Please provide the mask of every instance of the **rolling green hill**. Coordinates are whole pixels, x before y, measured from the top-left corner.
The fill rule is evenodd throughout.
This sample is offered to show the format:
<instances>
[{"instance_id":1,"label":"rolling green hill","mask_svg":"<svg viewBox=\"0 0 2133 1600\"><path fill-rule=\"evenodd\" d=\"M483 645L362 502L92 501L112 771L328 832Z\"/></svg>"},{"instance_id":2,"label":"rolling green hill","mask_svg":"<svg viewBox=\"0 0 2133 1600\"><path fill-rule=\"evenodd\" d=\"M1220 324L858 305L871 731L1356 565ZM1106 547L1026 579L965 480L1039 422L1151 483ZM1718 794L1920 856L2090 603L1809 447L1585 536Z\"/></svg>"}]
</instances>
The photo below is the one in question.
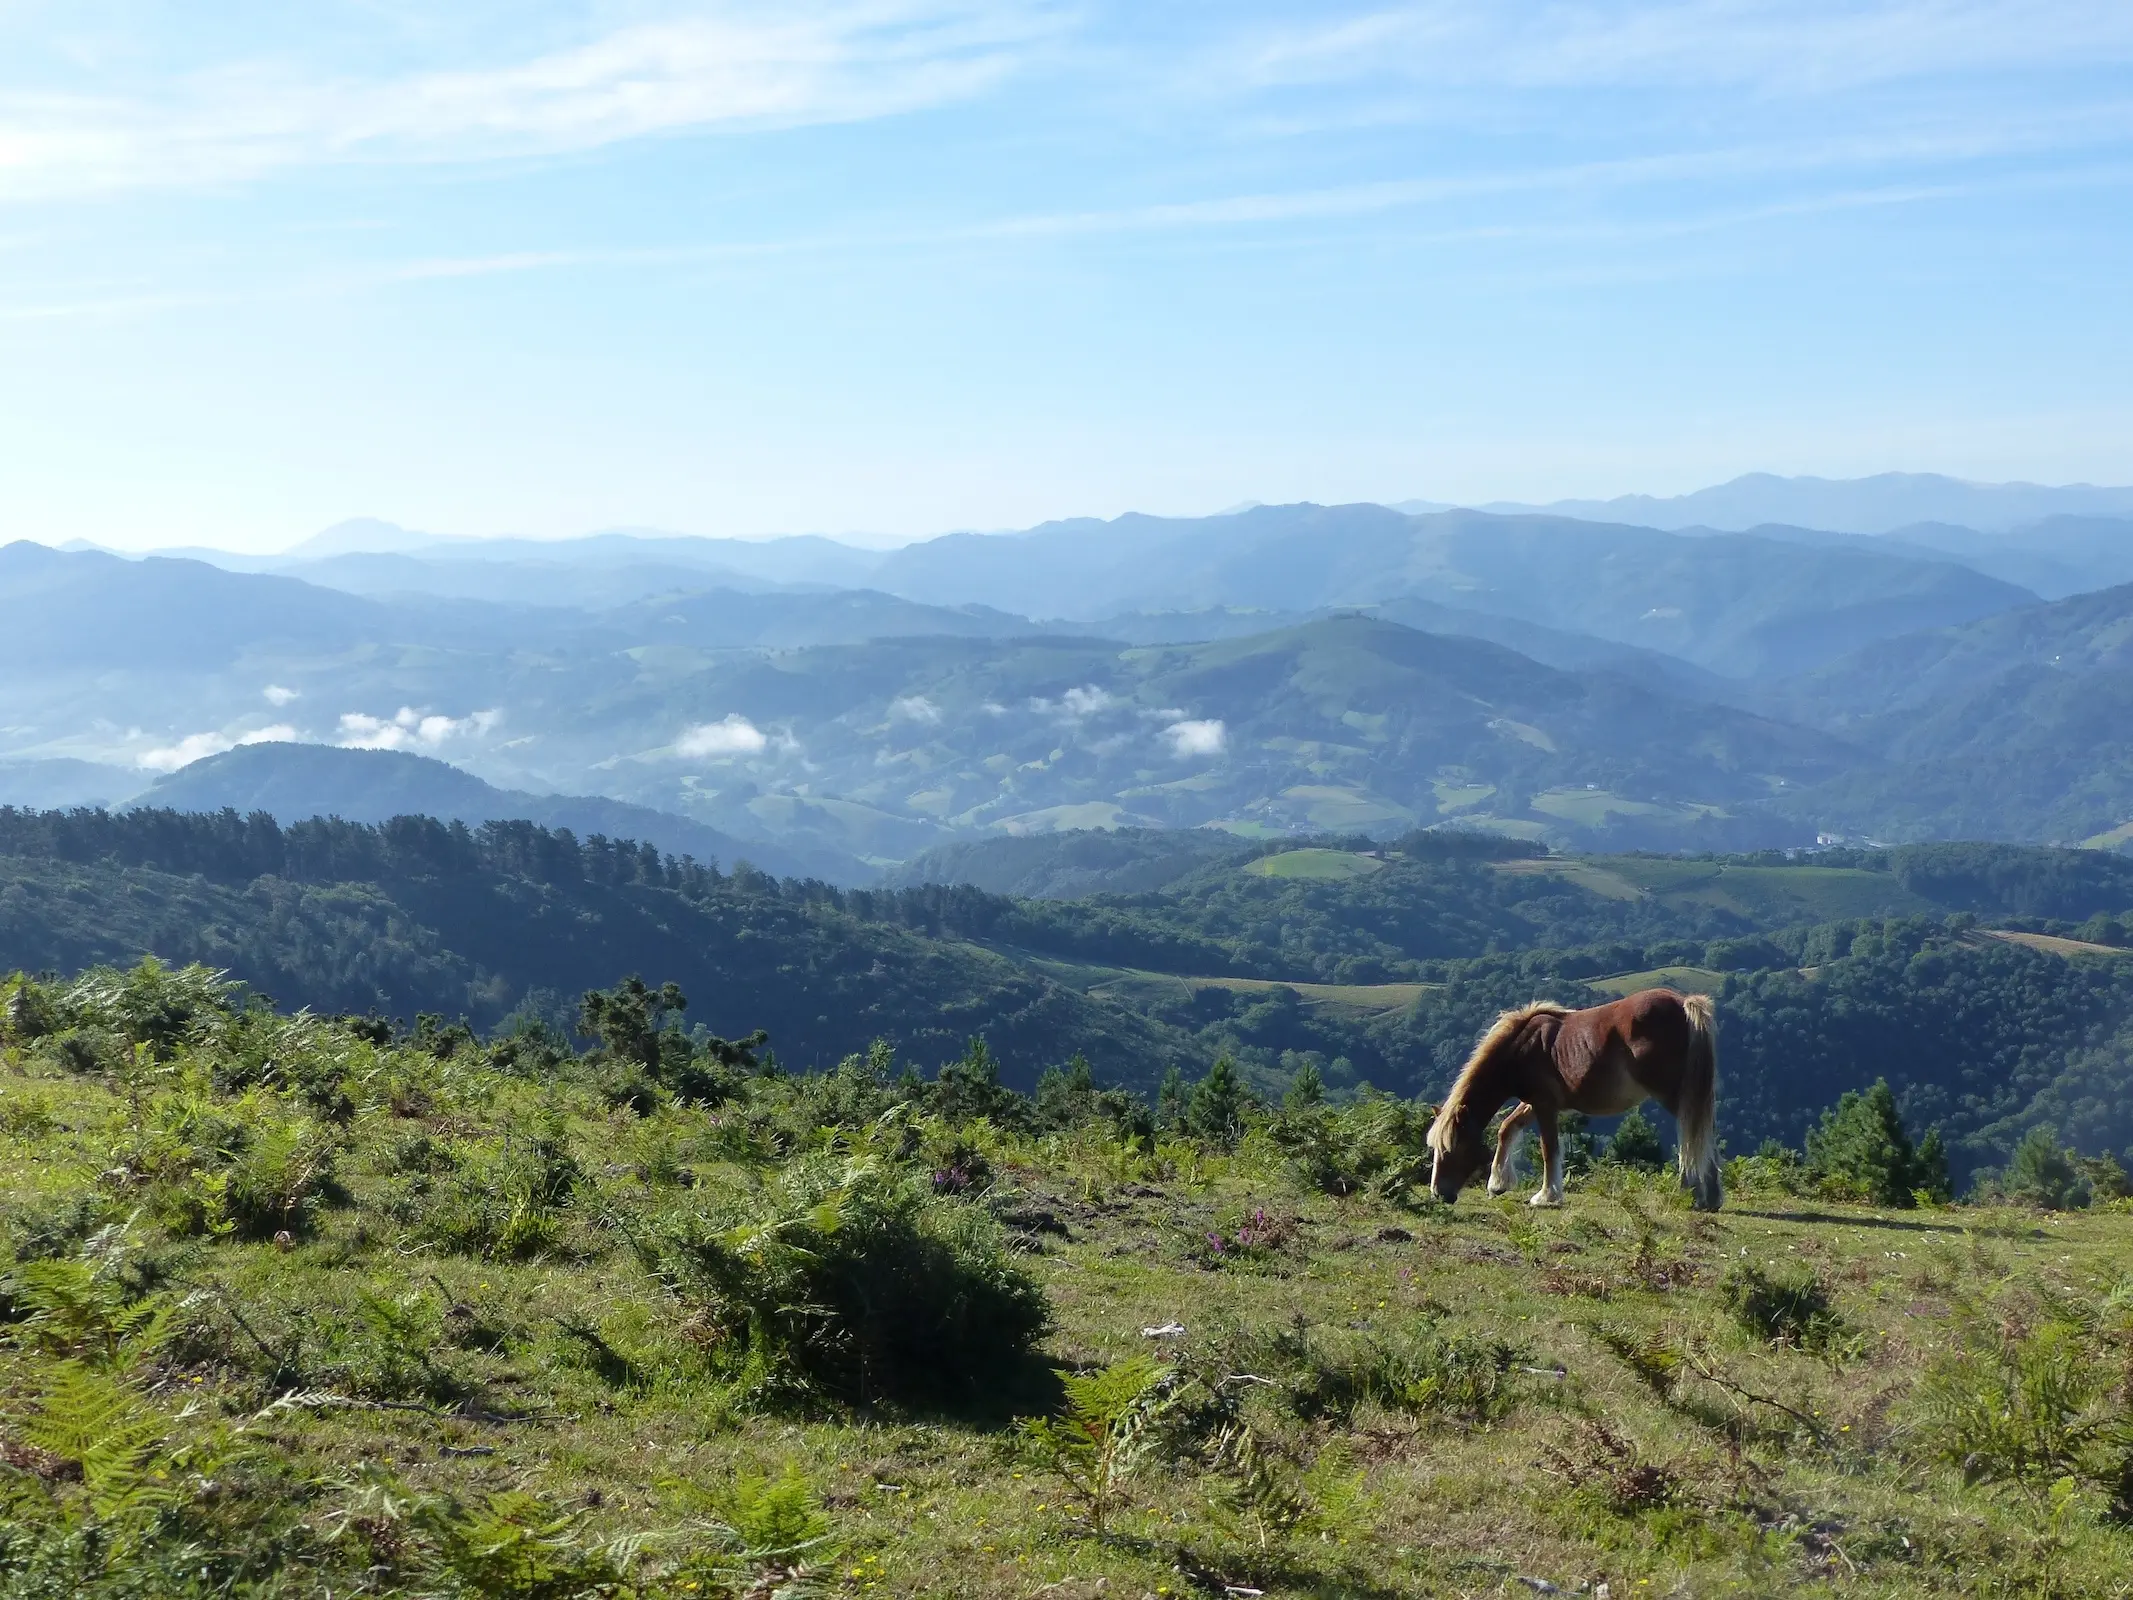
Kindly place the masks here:
<instances>
[{"instance_id":1,"label":"rolling green hill","mask_svg":"<svg viewBox=\"0 0 2133 1600\"><path fill-rule=\"evenodd\" d=\"M1344 615L1277 632L1198 645L1126 648L1096 640L898 640L731 658L682 677L589 699L554 737L585 749L597 738L642 747L674 739L677 722L712 727L750 707L749 748L691 763L649 758L608 775L619 791L741 834L776 817L776 826L868 856L908 855L957 831L1038 832L1076 826L1158 825L1390 833L1446 817L1562 841L1672 847L1796 842L1808 836L1797 822L1774 828L1759 808L1768 795L1842 772L1857 756L1833 740L1733 709L1682 701L1602 672L1564 673L1481 640L1433 636L1368 618Z\"/></svg>"},{"instance_id":2,"label":"rolling green hill","mask_svg":"<svg viewBox=\"0 0 2133 1600\"><path fill-rule=\"evenodd\" d=\"M629 973L683 985L692 1021L729 1036L766 1025L787 1063L820 1068L881 1039L919 1063L947 1061L982 1033L1016 1087L1078 1051L1114 1081L1149 1091L1173 1062L1194 1070L1226 1053L1270 1096L1310 1065L1336 1093L1368 1083L1406 1095L1438 1095L1494 1013L1542 995L1582 1004L1641 981L1718 987L1728 1064L1722 1128L1736 1142L1788 1138L1840 1092L1887 1075L1914 1117L1944 1126L1962 1173L1995 1161L2030 1124L2045 1120L2087 1143L2133 1141L2116 1076L2133 1051L2133 960L2119 954L2133 907L2133 862L2096 853L1932 845L1813 866L1758 858L1545 860L1492 836L1421 833L1369 855L1328 840L1297 851L1251 845L1204 862L1159 892L1065 900L1018 900L963 885L856 891L692 864L639 845L507 821L468 826L404 817L378 825L164 812L0 814L0 967L66 971L153 955L221 967L279 1001L327 1012L436 1013L491 1027L514 1015L568 1023L578 994Z\"/></svg>"},{"instance_id":3,"label":"rolling green hill","mask_svg":"<svg viewBox=\"0 0 2133 1600\"><path fill-rule=\"evenodd\" d=\"M0 968L67 971L154 954L170 962L205 962L290 1005L409 1018L424 1010L491 1028L513 1013L567 1020L582 990L632 972L681 983L693 1000L689 1019L730 1035L768 1026L781 1057L797 1068L825 1066L883 1036L920 1061L951 1059L982 1031L1021 1082L1080 1050L1118 1076L1151 1083L1170 1059L1199 1060L1195 1043L1128 1010L1090 999L980 945L846 912L822 886L687 865L652 849L504 822L470 828L405 817L379 827L313 821L282 829L268 816L187 817L172 813L29 815L0 809Z\"/></svg>"},{"instance_id":4,"label":"rolling green hill","mask_svg":"<svg viewBox=\"0 0 2133 1600\"><path fill-rule=\"evenodd\" d=\"M1771 701L1784 715L1817 723L1884 758L1781 799L1777 808L1836 827L1893 839L1961 836L2074 842L2106 835L2133 818L2133 767L2123 737L2133 713L2133 584L1874 644L1787 687Z\"/></svg>"}]
</instances>

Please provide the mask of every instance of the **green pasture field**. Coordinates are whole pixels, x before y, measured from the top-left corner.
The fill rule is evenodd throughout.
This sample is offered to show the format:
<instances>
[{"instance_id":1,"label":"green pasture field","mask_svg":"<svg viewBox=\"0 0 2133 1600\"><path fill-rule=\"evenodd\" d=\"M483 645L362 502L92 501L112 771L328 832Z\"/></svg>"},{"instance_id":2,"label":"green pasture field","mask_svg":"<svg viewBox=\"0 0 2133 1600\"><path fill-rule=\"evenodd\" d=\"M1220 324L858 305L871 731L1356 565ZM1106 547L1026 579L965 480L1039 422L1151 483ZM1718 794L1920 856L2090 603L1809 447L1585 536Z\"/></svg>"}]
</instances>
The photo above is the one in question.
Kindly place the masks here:
<instances>
[{"instance_id":1,"label":"green pasture field","mask_svg":"<svg viewBox=\"0 0 2133 1600\"><path fill-rule=\"evenodd\" d=\"M1260 857L1245 864L1241 870L1252 875L1272 878L1320 881L1342 881L1367 876L1382 869L1385 863L1379 858L1353 852L1319 848L1303 848Z\"/></svg>"},{"instance_id":2,"label":"green pasture field","mask_svg":"<svg viewBox=\"0 0 2133 1600\"><path fill-rule=\"evenodd\" d=\"M1724 983L1724 973L1692 966L1674 965L1638 972L1586 980L1589 987L1617 996L1625 996L1646 988L1665 987L1684 993L1716 994Z\"/></svg>"},{"instance_id":3,"label":"green pasture field","mask_svg":"<svg viewBox=\"0 0 2133 1600\"><path fill-rule=\"evenodd\" d=\"M1701 903L1736 912L1764 924L1776 921L1828 921L1849 918L1935 914L1940 908L1903 888L1891 875L1858 869L1806 865L1762 866L1665 860L1640 857L1603 858L1606 868L1673 904Z\"/></svg>"},{"instance_id":4,"label":"green pasture field","mask_svg":"<svg viewBox=\"0 0 2133 1600\"><path fill-rule=\"evenodd\" d=\"M1046 1130L950 1117L947 1100L898 1089L890 1061L853 1062L834 1080L728 1077L706 1102L621 1083L594 1057L542 1066L465 1038L371 1039L313 1019L207 1019L133 996L62 1025L19 1026L0 1050L0 1184L8 1252L0 1314L0 1595L882 1596L1006 1600L1258 1595L1316 1600L1495 1595L2123 1596L2133 1575L2133 1427L2124 1380L2133 1352L2133 1215L1942 1207L1895 1212L1800 1196L1775 1167L1736 1162L1726 1210L1696 1215L1669 1177L1605 1168L1574 1178L1561 1210L1470 1192L1449 1208L1428 1200L1419 1110L1391 1100L1249 1118L1228 1137L1130 1133L1099 1116ZM815 1312L755 1300L768 1261L800 1274L884 1183L974 1270L1035 1284L1047 1319L1028 1355L972 1389L944 1366L932 1397L815 1382L780 1337L836 1338ZM1108 1375L1099 1513L1086 1460L1020 1425L1068 1403L1054 1372ZM816 1209L766 1221L800 1169L842 1174Z\"/></svg>"},{"instance_id":5,"label":"green pasture field","mask_svg":"<svg viewBox=\"0 0 2133 1600\"><path fill-rule=\"evenodd\" d=\"M1612 898L1626 899L1648 895L1674 906L1705 905L1731 911L1763 925L1872 917L1938 914L1942 908L1903 888L1892 875L1863 869L1806 865L1762 866L1703 860L1636 856L1593 856L1496 863L1498 871L1554 876Z\"/></svg>"}]
</instances>

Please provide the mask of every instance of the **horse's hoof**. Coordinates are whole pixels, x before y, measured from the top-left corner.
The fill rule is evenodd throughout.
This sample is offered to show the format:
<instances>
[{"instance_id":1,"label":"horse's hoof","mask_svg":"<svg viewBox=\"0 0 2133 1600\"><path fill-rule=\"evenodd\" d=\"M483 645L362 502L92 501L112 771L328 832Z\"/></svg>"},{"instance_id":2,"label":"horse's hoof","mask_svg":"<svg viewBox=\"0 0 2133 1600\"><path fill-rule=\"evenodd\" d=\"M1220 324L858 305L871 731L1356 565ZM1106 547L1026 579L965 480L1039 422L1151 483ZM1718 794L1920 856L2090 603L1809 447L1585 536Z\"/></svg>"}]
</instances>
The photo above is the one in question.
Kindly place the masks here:
<instances>
[{"instance_id":1,"label":"horse's hoof","mask_svg":"<svg viewBox=\"0 0 2133 1600\"><path fill-rule=\"evenodd\" d=\"M1533 1196L1528 1202L1530 1206L1538 1208L1559 1208L1565 1203L1561 1196L1554 1196L1544 1192Z\"/></svg>"}]
</instances>

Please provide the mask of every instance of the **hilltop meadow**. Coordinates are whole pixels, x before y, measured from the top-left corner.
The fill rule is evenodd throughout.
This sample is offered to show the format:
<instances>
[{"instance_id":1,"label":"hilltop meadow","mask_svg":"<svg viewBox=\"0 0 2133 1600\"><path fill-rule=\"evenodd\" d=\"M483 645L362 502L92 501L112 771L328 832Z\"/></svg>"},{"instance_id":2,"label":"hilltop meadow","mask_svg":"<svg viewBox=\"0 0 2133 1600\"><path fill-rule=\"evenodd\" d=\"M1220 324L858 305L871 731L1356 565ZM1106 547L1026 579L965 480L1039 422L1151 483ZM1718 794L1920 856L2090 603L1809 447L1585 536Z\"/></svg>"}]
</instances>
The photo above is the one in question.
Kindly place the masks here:
<instances>
[{"instance_id":1,"label":"hilltop meadow","mask_svg":"<svg viewBox=\"0 0 2133 1600\"><path fill-rule=\"evenodd\" d=\"M1309 1070L1269 1105L1225 1061L1144 1101L1068 1061L1017 1095L981 1041L930 1078L880 1044L821 1074L788 1076L749 1038L689 1028L686 994L633 981L585 995L576 1021L588 1048L529 1018L487 1039L430 1015L413 1026L280 1012L204 970L148 963L0 991L0 1164L7 1260L0 1297L0 1589L8 1596L1348 1596L1537 1594L2119 1595L2133 1570L2133 1297L2124 1173L2032 1138L1985 1202L1951 1206L1937 1139L1914 1141L1886 1091L1845 1097L1806 1142L1731 1161L1726 1211L1692 1214L1640 1117L1603 1142L1580 1132L1568 1206L1427 1197L1426 1106L1371 1093L1334 1106Z\"/></svg>"}]
</instances>

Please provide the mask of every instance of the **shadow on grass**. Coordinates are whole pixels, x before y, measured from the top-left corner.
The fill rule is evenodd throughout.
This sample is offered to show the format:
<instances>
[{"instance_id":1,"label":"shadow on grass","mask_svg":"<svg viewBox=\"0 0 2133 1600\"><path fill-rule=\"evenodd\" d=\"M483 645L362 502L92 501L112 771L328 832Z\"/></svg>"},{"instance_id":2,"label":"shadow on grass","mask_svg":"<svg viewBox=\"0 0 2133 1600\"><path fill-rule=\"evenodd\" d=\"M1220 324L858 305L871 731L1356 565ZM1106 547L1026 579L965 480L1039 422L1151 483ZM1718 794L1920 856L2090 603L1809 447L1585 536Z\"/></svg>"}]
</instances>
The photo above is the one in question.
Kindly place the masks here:
<instances>
[{"instance_id":1,"label":"shadow on grass","mask_svg":"<svg viewBox=\"0 0 2133 1600\"><path fill-rule=\"evenodd\" d=\"M2005 1224L1963 1223L1941 1223L1903 1220L1880 1216L1864 1216L1813 1211L1761 1210L1729 1205L1725 1214L1775 1221L1808 1224L1828 1224L1918 1233L1934 1233L1958 1236L1983 1231L2025 1237L2042 1237L2041 1229L2008 1229Z\"/></svg>"},{"instance_id":2,"label":"shadow on grass","mask_svg":"<svg viewBox=\"0 0 2133 1600\"><path fill-rule=\"evenodd\" d=\"M856 1413L908 1425L952 1426L978 1433L995 1433L1010 1429L1019 1418L1054 1414L1064 1401L1064 1390L1051 1358L1037 1352L997 1367L981 1380L958 1389L940 1389L876 1396L867 1401L849 1397L844 1402ZM805 1403L796 1409L813 1409Z\"/></svg>"}]
</instances>

